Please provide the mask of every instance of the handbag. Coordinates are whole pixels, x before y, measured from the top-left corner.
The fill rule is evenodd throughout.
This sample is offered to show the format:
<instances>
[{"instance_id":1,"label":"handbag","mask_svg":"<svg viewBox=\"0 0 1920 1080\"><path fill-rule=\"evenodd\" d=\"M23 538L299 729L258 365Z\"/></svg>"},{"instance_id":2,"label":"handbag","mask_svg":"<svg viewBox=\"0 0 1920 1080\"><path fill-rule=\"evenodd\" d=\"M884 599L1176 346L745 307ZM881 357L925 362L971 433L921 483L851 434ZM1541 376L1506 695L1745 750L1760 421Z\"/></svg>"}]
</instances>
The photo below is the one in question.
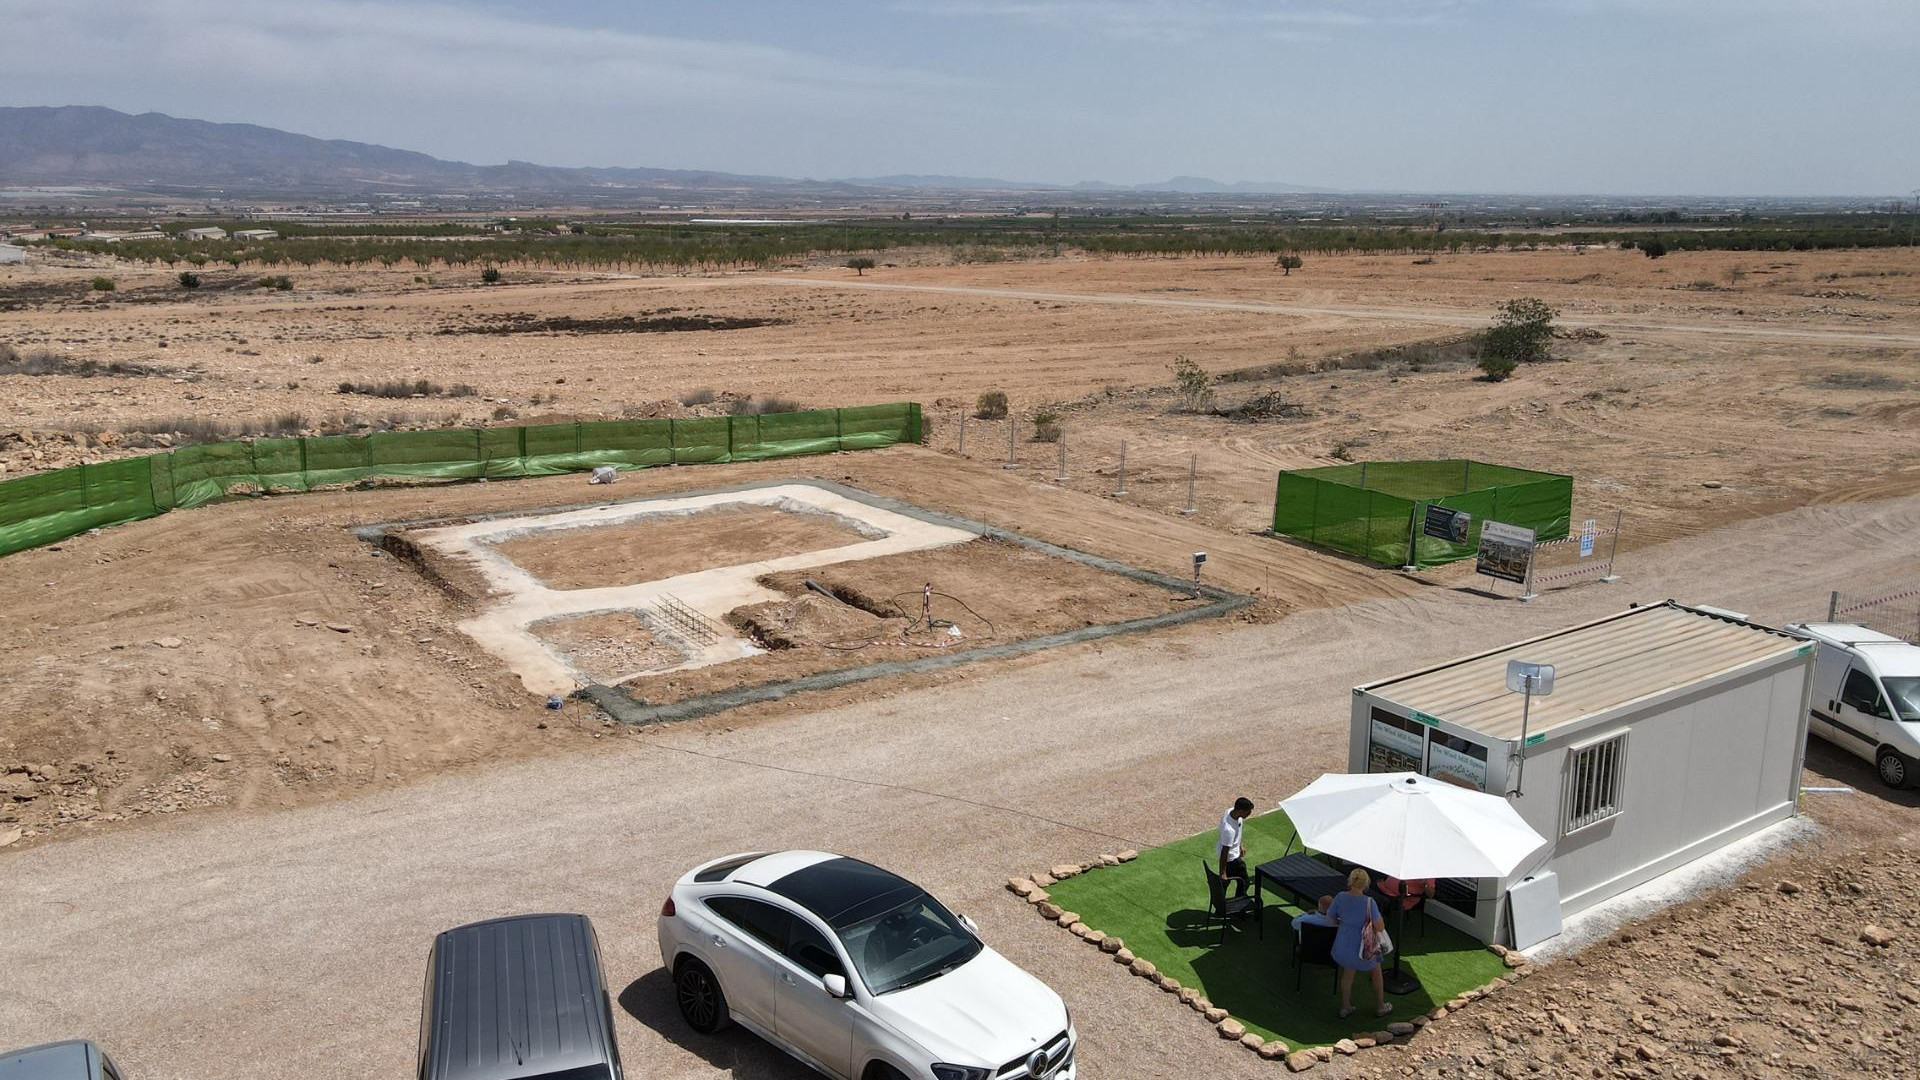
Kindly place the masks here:
<instances>
[{"instance_id":1,"label":"handbag","mask_svg":"<svg viewBox=\"0 0 1920 1080\"><path fill-rule=\"evenodd\" d=\"M1362 930L1361 958L1367 960L1375 960L1391 952L1395 946L1390 936L1383 927L1376 929L1375 921L1378 917L1378 910L1369 897L1368 912L1369 918Z\"/></svg>"}]
</instances>

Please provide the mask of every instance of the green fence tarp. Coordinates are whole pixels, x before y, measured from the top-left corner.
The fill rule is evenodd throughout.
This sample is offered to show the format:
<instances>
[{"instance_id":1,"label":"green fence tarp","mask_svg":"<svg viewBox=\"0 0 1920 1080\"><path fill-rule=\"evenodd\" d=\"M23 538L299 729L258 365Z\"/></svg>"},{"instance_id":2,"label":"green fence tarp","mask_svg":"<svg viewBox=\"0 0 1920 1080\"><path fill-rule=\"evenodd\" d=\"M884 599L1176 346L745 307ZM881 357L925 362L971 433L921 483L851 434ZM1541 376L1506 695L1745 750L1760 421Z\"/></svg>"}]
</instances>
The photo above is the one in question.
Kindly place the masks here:
<instances>
[{"instance_id":1,"label":"green fence tarp","mask_svg":"<svg viewBox=\"0 0 1920 1080\"><path fill-rule=\"evenodd\" d=\"M1283 472L1276 481L1273 531L1383 565L1431 567L1475 555L1482 524L1491 520L1533 529L1539 542L1566 537L1571 524L1572 477L1471 461L1455 460L1359 463ZM1424 535L1425 510L1430 503L1471 514L1471 529L1464 543Z\"/></svg>"},{"instance_id":2,"label":"green fence tarp","mask_svg":"<svg viewBox=\"0 0 1920 1080\"><path fill-rule=\"evenodd\" d=\"M296 492L378 478L421 479L514 478L584 471L604 464L629 470L665 464L721 463L885 447L922 439L921 409L915 402L835 410L676 420L599 421L532 426L375 433L370 435L256 439L189 446L154 455L63 469L0 482L0 556L59 540L93 528L137 520L175 509L198 506L240 491Z\"/></svg>"}]
</instances>

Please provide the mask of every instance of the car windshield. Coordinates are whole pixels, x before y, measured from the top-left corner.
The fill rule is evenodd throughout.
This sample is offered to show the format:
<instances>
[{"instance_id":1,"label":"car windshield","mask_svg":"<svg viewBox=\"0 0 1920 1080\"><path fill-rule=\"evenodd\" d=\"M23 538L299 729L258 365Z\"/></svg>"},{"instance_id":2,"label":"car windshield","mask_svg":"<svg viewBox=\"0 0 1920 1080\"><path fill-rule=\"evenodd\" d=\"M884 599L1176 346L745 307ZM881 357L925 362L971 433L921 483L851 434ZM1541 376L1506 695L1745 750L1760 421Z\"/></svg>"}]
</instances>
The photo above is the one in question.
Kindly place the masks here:
<instances>
[{"instance_id":1,"label":"car windshield","mask_svg":"<svg viewBox=\"0 0 1920 1080\"><path fill-rule=\"evenodd\" d=\"M1909 676L1884 678L1882 682L1891 700L1891 706L1896 716L1903 721L1920 722L1920 677Z\"/></svg>"},{"instance_id":2,"label":"car windshield","mask_svg":"<svg viewBox=\"0 0 1920 1080\"><path fill-rule=\"evenodd\" d=\"M927 981L961 966L979 953L983 946L932 896L922 893L880 914L836 929L869 992L879 995Z\"/></svg>"}]
</instances>

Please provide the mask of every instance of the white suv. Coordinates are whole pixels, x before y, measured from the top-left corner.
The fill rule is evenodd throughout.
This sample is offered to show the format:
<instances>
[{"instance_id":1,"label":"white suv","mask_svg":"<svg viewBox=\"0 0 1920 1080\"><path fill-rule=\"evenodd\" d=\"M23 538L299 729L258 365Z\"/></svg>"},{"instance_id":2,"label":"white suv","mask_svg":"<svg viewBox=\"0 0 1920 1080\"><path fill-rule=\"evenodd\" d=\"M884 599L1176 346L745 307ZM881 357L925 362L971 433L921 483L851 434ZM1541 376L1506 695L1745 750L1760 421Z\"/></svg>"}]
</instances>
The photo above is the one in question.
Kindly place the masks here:
<instances>
[{"instance_id":1,"label":"white suv","mask_svg":"<svg viewBox=\"0 0 1920 1080\"><path fill-rule=\"evenodd\" d=\"M973 922L953 914L920 887L866 862L816 851L738 854L700 866L676 882L657 922L662 959L671 973L681 1014L696 1031L714 1033L732 1019L824 1074L851 1080L1074 1080L1077 1035L1059 995L981 942Z\"/></svg>"}]
</instances>

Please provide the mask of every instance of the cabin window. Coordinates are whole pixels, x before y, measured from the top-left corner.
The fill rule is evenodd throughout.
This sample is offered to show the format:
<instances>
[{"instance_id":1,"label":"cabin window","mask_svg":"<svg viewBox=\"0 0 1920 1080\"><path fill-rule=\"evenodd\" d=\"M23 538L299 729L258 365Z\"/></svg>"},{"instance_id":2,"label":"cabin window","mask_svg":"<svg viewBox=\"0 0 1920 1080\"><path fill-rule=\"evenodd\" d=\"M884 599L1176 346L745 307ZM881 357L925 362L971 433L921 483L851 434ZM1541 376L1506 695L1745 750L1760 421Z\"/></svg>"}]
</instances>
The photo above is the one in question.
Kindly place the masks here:
<instances>
[{"instance_id":1,"label":"cabin window","mask_svg":"<svg viewBox=\"0 0 1920 1080\"><path fill-rule=\"evenodd\" d=\"M1621 811L1627 732L1623 732L1569 750L1563 789L1563 835L1568 835L1618 815Z\"/></svg>"}]
</instances>

